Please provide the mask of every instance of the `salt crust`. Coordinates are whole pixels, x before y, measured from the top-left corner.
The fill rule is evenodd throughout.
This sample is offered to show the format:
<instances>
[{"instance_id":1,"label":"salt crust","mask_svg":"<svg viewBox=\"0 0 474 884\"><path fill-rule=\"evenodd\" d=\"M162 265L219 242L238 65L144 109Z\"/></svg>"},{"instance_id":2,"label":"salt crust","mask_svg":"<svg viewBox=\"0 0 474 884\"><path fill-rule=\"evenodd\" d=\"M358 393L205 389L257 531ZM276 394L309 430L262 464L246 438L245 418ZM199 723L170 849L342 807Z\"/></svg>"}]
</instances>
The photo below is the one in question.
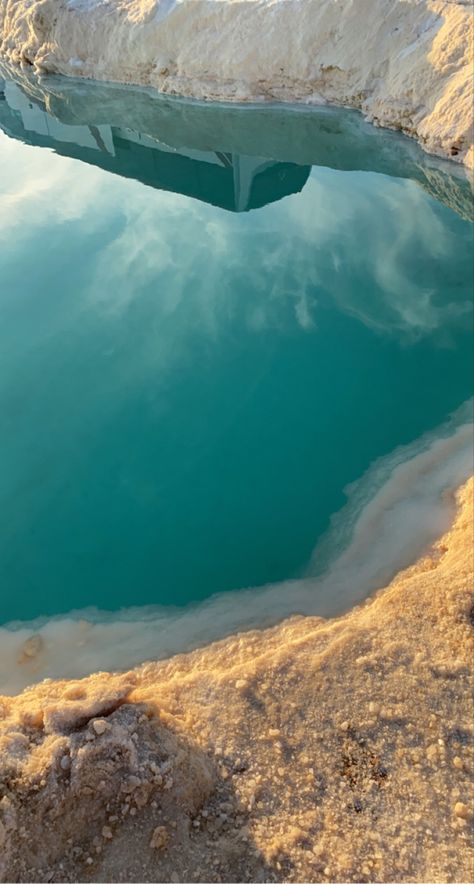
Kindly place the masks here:
<instances>
[{"instance_id":1,"label":"salt crust","mask_svg":"<svg viewBox=\"0 0 474 884\"><path fill-rule=\"evenodd\" d=\"M373 600L336 620L297 616L269 630L248 632L163 662L150 663L122 675L99 673L82 680L43 682L15 697L0 697L0 881L469 881L473 859L472 843L473 645L473 479L457 495L460 506L455 523L427 556L401 574Z\"/></svg>"},{"instance_id":2,"label":"salt crust","mask_svg":"<svg viewBox=\"0 0 474 884\"><path fill-rule=\"evenodd\" d=\"M0 0L0 51L13 62L33 66L37 71L154 86L163 92L208 99L297 101L336 104L359 108L374 124L399 129L415 137L427 151L474 166L472 101L473 35L471 4L452 0L249 0Z\"/></svg>"},{"instance_id":3,"label":"salt crust","mask_svg":"<svg viewBox=\"0 0 474 884\"><path fill-rule=\"evenodd\" d=\"M16 694L26 686L46 678L78 679L99 670L130 670L146 660L163 659L244 630L270 626L294 614L334 617L364 599L425 553L452 522L455 510L451 489L462 486L474 472L472 402L468 399L443 425L374 462L361 478L345 489L347 504L332 517L330 529L317 543L305 577L238 591L219 593L197 605L180 608L155 605L123 609L110 615L89 609L28 622L22 621L0 628L0 693Z\"/></svg>"}]
</instances>

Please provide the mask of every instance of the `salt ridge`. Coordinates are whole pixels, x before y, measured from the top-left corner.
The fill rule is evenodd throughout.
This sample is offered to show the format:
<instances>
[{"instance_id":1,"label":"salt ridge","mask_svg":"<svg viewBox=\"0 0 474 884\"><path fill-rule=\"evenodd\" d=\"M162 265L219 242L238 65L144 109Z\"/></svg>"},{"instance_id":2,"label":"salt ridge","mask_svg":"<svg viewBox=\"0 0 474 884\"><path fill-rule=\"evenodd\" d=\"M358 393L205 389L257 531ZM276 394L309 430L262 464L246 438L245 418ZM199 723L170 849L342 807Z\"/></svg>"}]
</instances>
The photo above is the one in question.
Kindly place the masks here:
<instances>
[{"instance_id":1,"label":"salt ridge","mask_svg":"<svg viewBox=\"0 0 474 884\"><path fill-rule=\"evenodd\" d=\"M329 103L359 108L374 124L402 130L415 138L429 152L474 165L472 102L473 27L470 4L461 0L335 0L103 0L0 0L0 51L14 63L34 67L35 71L153 86L163 92L208 99L248 101L263 100L301 101L314 104Z\"/></svg>"}]
</instances>

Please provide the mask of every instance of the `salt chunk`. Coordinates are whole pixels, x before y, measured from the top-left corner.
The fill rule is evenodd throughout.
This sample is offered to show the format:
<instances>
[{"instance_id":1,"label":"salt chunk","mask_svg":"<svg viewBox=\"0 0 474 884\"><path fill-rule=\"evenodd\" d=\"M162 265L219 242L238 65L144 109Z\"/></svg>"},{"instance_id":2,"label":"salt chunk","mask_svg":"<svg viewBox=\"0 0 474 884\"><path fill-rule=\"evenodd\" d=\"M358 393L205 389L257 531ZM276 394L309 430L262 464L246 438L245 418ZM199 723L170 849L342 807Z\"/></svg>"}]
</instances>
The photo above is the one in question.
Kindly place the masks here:
<instances>
[{"instance_id":1,"label":"salt chunk","mask_svg":"<svg viewBox=\"0 0 474 884\"><path fill-rule=\"evenodd\" d=\"M106 731L110 729L110 724L103 719L97 719L92 722L92 726L94 730L97 735L103 735Z\"/></svg>"}]
</instances>

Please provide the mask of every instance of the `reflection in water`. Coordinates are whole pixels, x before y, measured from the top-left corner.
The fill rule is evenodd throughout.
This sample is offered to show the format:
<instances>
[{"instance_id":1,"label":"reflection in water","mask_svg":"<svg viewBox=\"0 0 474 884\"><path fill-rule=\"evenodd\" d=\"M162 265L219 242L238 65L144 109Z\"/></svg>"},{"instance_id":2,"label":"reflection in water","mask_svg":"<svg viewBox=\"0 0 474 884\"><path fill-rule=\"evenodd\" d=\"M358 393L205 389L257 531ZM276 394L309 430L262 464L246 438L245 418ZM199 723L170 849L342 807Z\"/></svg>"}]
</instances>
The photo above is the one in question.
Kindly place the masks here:
<instances>
[{"instance_id":1,"label":"reflection in water","mask_svg":"<svg viewBox=\"0 0 474 884\"><path fill-rule=\"evenodd\" d=\"M127 178L131 177L159 189L185 194L238 213L257 208L303 189L312 164L343 170L367 170L417 181L430 193L467 219L474 216L471 190L464 170L424 153L415 143L394 133L381 131L364 122L360 114L338 109L271 106L237 106L197 102L166 97L144 89L50 77L41 80L0 63L0 128L13 137L38 146L53 147L58 154L74 157Z\"/></svg>"},{"instance_id":2,"label":"reflection in water","mask_svg":"<svg viewBox=\"0 0 474 884\"><path fill-rule=\"evenodd\" d=\"M348 602L346 576L362 547L351 545L337 595L333 583L280 583L321 566L319 541L346 500L345 487L366 475L329 547L331 555L350 542L352 526L371 549L373 527L384 533L383 560L396 570L402 548L416 555L417 531L440 491L465 468L465 413L461 410L454 439L446 441L446 418L472 395L470 319L471 246L470 195L463 171L423 154L412 141L369 127L355 112L206 105L154 96L145 90L16 74L0 87L0 125L13 139L0 132L1 189L0 204L0 407L1 425L0 506L8 516L0 536L0 583L12 590L1 599L0 622L92 606L112 611L131 606L180 605L218 592L280 582L278 592L268 590L263 607L268 617L302 609L328 612ZM230 594L216 609L214 636L238 623L242 604ZM395 498L389 484L395 471L410 500ZM203 636L211 615L202 612L188 621ZM379 579L380 563L366 574L361 592ZM173 650L186 630L178 617L173 628ZM412 546L393 524L394 517L415 536Z\"/></svg>"},{"instance_id":3,"label":"reflection in water","mask_svg":"<svg viewBox=\"0 0 474 884\"><path fill-rule=\"evenodd\" d=\"M126 178L132 178L159 189L183 194L231 211L246 211L260 207L302 189L309 175L310 167L242 155L233 151L204 150L170 147L155 138L124 126L101 124L70 125L54 117L37 101L29 97L13 82L8 81L3 84L3 102L0 106L0 125L10 136L44 147L52 147L60 154L74 157Z\"/></svg>"}]
</instances>

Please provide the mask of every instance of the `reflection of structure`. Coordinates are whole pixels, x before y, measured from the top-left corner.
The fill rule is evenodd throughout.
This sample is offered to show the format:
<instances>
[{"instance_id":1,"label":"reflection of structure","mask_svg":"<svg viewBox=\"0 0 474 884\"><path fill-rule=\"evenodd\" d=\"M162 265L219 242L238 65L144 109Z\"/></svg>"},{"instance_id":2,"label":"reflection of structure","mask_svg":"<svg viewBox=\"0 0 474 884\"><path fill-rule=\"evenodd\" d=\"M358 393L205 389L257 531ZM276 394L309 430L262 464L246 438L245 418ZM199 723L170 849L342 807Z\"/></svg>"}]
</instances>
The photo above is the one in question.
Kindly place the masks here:
<instances>
[{"instance_id":1,"label":"reflection of structure","mask_svg":"<svg viewBox=\"0 0 474 884\"><path fill-rule=\"evenodd\" d=\"M278 200L289 194L299 192L307 181L311 167L225 152L170 147L156 139L124 127L105 125L69 125L58 120L30 98L13 82L0 80L0 126L11 136L35 145L51 147L59 154L73 157L128 178L133 178L159 189L181 193L235 212L247 211Z\"/></svg>"}]
</instances>

